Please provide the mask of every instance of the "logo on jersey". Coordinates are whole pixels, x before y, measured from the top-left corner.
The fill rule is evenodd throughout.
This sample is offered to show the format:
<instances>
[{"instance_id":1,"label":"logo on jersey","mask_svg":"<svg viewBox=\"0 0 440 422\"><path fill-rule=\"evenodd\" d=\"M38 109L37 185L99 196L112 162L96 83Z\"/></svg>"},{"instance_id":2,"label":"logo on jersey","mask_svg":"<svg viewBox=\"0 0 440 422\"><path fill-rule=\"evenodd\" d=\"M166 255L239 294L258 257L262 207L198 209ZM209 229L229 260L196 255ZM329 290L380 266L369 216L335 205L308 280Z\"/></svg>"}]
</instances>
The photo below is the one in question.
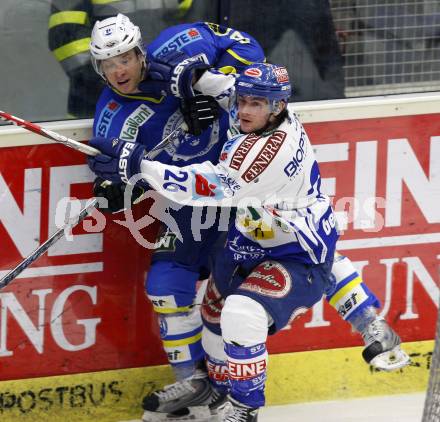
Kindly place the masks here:
<instances>
[{"instance_id":1,"label":"logo on jersey","mask_svg":"<svg viewBox=\"0 0 440 422\"><path fill-rule=\"evenodd\" d=\"M261 150L250 165L242 175L242 179L248 183L249 183L255 179L267 168L277 154L281 147L287 135L286 132L280 131L275 131L267 140L265 144Z\"/></svg>"},{"instance_id":2,"label":"logo on jersey","mask_svg":"<svg viewBox=\"0 0 440 422\"><path fill-rule=\"evenodd\" d=\"M265 258L266 252L263 248L260 248L252 244L240 244L240 236L236 236L231 240L229 240L227 244L229 250L233 253L233 257L235 261L242 261L251 259L253 260Z\"/></svg>"},{"instance_id":3,"label":"logo on jersey","mask_svg":"<svg viewBox=\"0 0 440 422\"><path fill-rule=\"evenodd\" d=\"M241 189L240 185L232 178L229 175L221 173L216 174L220 179L225 191L231 196L232 196L236 193L235 192Z\"/></svg>"},{"instance_id":4,"label":"logo on jersey","mask_svg":"<svg viewBox=\"0 0 440 422\"><path fill-rule=\"evenodd\" d=\"M158 58L167 54L174 51L180 51L183 47L188 45L198 40L202 39L200 32L195 28L191 28L180 32L173 37L165 43L161 45L153 52L153 56L158 57Z\"/></svg>"},{"instance_id":5,"label":"logo on jersey","mask_svg":"<svg viewBox=\"0 0 440 422\"><path fill-rule=\"evenodd\" d=\"M121 130L119 138L125 141L135 142L139 131L140 127L148 121L155 113L151 108L144 104L142 104L134 110L128 117L124 122L124 124Z\"/></svg>"},{"instance_id":6,"label":"logo on jersey","mask_svg":"<svg viewBox=\"0 0 440 422\"><path fill-rule=\"evenodd\" d=\"M247 155L251 149L260 138L259 136L254 135L250 135L246 136L244 140L243 140L235 151L232 157L230 162L229 167L236 170L239 170L241 166Z\"/></svg>"},{"instance_id":7,"label":"logo on jersey","mask_svg":"<svg viewBox=\"0 0 440 422\"><path fill-rule=\"evenodd\" d=\"M296 175L297 172L302 168L303 162L305 158L307 153L305 139L305 134L303 131L299 141L299 145L292 158L290 162L284 167L284 171L287 176L291 178Z\"/></svg>"},{"instance_id":8,"label":"logo on jersey","mask_svg":"<svg viewBox=\"0 0 440 422\"><path fill-rule=\"evenodd\" d=\"M285 67L278 67L273 69L278 83L284 83L289 82L289 78L287 70Z\"/></svg>"},{"instance_id":9,"label":"logo on jersey","mask_svg":"<svg viewBox=\"0 0 440 422\"><path fill-rule=\"evenodd\" d=\"M292 287L292 280L290 275L284 266L274 261L266 261L256 267L240 286L239 289L241 289L256 293L273 298L283 298L289 293Z\"/></svg>"},{"instance_id":10,"label":"logo on jersey","mask_svg":"<svg viewBox=\"0 0 440 422\"><path fill-rule=\"evenodd\" d=\"M105 106L102 110L99 116L97 126L97 136L106 137L108 136L108 132L111 125L113 119L117 113L121 110L122 106L121 104L114 100L110 100Z\"/></svg>"},{"instance_id":11,"label":"logo on jersey","mask_svg":"<svg viewBox=\"0 0 440 422\"><path fill-rule=\"evenodd\" d=\"M260 69L256 68L249 68L244 71L244 75L252 77L258 77L262 76L262 72Z\"/></svg>"},{"instance_id":12,"label":"logo on jersey","mask_svg":"<svg viewBox=\"0 0 440 422\"><path fill-rule=\"evenodd\" d=\"M195 191L197 195L201 196L210 197L215 196L215 190L217 186L216 184L212 183L206 178L200 174L195 174Z\"/></svg>"}]
</instances>

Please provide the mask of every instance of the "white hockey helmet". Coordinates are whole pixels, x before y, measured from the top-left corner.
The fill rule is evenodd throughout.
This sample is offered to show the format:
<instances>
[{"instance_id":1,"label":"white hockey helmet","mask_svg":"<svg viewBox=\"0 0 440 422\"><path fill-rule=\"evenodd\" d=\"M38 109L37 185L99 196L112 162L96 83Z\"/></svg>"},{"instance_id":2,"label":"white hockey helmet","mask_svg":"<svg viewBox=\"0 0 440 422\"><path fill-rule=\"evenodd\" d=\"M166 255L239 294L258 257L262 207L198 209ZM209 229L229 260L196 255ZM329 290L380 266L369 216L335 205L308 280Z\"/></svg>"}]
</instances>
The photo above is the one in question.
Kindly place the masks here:
<instances>
[{"instance_id":1,"label":"white hockey helmet","mask_svg":"<svg viewBox=\"0 0 440 422\"><path fill-rule=\"evenodd\" d=\"M145 59L146 55L142 40L141 33L139 27L133 24L128 17L120 13L116 17L111 17L95 23L92 32L90 46L91 58L94 69L101 77L105 78L100 68L100 61L122 54L136 47Z\"/></svg>"}]
</instances>

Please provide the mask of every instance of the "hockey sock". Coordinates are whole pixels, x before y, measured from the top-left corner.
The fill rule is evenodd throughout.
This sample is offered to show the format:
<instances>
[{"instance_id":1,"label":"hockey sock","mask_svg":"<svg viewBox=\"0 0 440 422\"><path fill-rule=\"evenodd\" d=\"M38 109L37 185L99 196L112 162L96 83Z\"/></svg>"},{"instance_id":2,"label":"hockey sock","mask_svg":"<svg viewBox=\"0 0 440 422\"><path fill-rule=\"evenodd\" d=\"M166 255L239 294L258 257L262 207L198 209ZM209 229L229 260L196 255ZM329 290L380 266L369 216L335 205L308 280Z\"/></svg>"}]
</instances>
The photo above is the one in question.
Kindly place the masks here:
<instances>
[{"instance_id":1,"label":"hockey sock","mask_svg":"<svg viewBox=\"0 0 440 422\"><path fill-rule=\"evenodd\" d=\"M351 323L354 319L363 314L363 310L369 307L374 307L379 308L380 303L377 297L372 293L364 282L352 263L348 258L337 253L334 262L332 269L332 273L336 280L336 288L327 298L330 305L336 309L343 319Z\"/></svg>"}]
</instances>

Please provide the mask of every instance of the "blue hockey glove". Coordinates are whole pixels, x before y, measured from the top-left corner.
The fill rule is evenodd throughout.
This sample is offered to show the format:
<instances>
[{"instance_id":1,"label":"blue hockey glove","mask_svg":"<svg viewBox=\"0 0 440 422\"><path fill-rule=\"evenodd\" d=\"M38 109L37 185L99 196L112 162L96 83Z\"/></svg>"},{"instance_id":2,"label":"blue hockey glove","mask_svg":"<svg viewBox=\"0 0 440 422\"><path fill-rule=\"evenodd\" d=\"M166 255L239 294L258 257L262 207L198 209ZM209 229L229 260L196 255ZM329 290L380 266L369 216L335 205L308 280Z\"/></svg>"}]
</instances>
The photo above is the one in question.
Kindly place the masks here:
<instances>
[{"instance_id":1,"label":"blue hockey glove","mask_svg":"<svg viewBox=\"0 0 440 422\"><path fill-rule=\"evenodd\" d=\"M123 141L117 138L112 139L100 137L95 137L90 140L89 144L94 147L100 150L102 154L92 157L88 157L88 164L90 168L96 175L113 182L118 183L122 182L127 183L132 176L140 172L140 165L145 153L145 147L141 144Z\"/></svg>"},{"instance_id":2,"label":"blue hockey glove","mask_svg":"<svg viewBox=\"0 0 440 422\"><path fill-rule=\"evenodd\" d=\"M207 56L203 53L190 57L185 52L176 51L167 54L158 58L149 58L149 64L148 77L154 81L165 83L166 91L169 94L179 98L189 98L195 95L192 87L193 83L193 78L197 71L208 69L210 67ZM141 87L142 90L142 82Z\"/></svg>"}]
</instances>

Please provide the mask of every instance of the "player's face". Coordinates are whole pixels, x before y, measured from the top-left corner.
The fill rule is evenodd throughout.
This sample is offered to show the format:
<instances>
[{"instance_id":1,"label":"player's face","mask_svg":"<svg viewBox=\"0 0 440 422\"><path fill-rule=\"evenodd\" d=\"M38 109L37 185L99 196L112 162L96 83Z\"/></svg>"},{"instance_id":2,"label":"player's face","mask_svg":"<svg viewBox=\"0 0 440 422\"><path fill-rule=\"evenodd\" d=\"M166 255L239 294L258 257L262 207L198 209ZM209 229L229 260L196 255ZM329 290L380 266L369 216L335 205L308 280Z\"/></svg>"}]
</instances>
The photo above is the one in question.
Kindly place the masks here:
<instances>
[{"instance_id":1,"label":"player's face","mask_svg":"<svg viewBox=\"0 0 440 422\"><path fill-rule=\"evenodd\" d=\"M143 66L142 56L136 53L135 48L127 52L111 58L103 60L101 63L101 69L108 81L113 87L124 94L131 94L140 92L138 89L138 85L141 80L142 74L142 64Z\"/></svg>"},{"instance_id":2,"label":"player's face","mask_svg":"<svg viewBox=\"0 0 440 422\"><path fill-rule=\"evenodd\" d=\"M271 114L268 100L266 98L249 96L243 96L239 95L237 100L238 106L238 115L240 124L240 128L243 133L250 133L262 129L268 122Z\"/></svg>"}]
</instances>

